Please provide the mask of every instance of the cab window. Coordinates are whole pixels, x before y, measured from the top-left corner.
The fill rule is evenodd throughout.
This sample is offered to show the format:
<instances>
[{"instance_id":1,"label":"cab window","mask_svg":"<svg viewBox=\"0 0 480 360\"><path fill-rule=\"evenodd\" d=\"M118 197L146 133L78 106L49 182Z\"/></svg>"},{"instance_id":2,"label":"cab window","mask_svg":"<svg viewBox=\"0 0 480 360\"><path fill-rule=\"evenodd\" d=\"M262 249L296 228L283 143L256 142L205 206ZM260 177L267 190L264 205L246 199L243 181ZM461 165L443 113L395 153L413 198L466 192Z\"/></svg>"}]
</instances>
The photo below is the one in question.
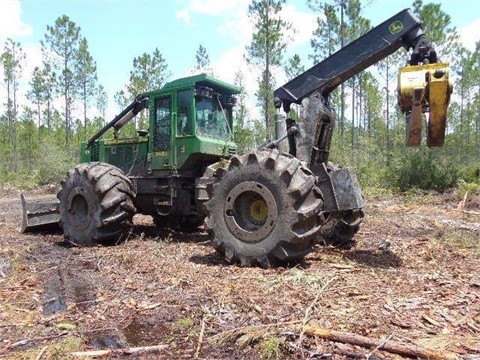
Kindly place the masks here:
<instances>
[{"instance_id":1,"label":"cab window","mask_svg":"<svg viewBox=\"0 0 480 360\"><path fill-rule=\"evenodd\" d=\"M155 124L154 147L154 151L161 151L170 149L170 142L171 104L171 100L170 96L166 97L160 97L155 100Z\"/></svg>"},{"instance_id":2,"label":"cab window","mask_svg":"<svg viewBox=\"0 0 480 360\"><path fill-rule=\"evenodd\" d=\"M198 125L197 126L197 133L204 136L211 137L223 140L231 140L231 134L230 128L231 120L231 109L228 109L222 106L219 100L214 96L213 98L201 97L196 97L196 116Z\"/></svg>"},{"instance_id":3,"label":"cab window","mask_svg":"<svg viewBox=\"0 0 480 360\"><path fill-rule=\"evenodd\" d=\"M192 109L191 104L192 94L192 90L184 90L177 93L177 136L184 136L193 135L192 116Z\"/></svg>"}]
</instances>

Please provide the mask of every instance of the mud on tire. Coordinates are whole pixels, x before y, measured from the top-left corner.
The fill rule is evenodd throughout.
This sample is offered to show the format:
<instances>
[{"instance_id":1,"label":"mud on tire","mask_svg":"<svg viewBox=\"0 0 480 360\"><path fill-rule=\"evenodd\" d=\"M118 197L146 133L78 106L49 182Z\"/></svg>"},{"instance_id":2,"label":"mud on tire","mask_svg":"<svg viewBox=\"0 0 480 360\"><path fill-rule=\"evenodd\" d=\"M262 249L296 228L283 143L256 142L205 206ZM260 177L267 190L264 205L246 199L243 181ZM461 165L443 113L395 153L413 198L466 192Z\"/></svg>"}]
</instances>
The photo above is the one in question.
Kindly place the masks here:
<instances>
[{"instance_id":1,"label":"mud on tire","mask_svg":"<svg viewBox=\"0 0 480 360\"><path fill-rule=\"evenodd\" d=\"M312 250L315 242L315 236L323 223L323 218L320 213L323 206L322 196L316 184L316 177L294 157L288 154L284 154L275 149L263 149L240 156L234 156L225 167L217 169L215 174L216 180L207 187L209 199L206 203L207 214L206 225L213 234L214 247L231 263L239 263L243 266L259 265L263 267L270 267L303 257Z\"/></svg>"},{"instance_id":2,"label":"mud on tire","mask_svg":"<svg viewBox=\"0 0 480 360\"><path fill-rule=\"evenodd\" d=\"M68 241L78 245L89 246L108 241L120 241L131 225L131 220L136 210L133 202L135 195L132 189L132 182L124 175L123 171L114 166L98 162L94 162L79 165L68 172L66 180L62 182L62 188L57 196L59 200L60 225Z\"/></svg>"}]
</instances>

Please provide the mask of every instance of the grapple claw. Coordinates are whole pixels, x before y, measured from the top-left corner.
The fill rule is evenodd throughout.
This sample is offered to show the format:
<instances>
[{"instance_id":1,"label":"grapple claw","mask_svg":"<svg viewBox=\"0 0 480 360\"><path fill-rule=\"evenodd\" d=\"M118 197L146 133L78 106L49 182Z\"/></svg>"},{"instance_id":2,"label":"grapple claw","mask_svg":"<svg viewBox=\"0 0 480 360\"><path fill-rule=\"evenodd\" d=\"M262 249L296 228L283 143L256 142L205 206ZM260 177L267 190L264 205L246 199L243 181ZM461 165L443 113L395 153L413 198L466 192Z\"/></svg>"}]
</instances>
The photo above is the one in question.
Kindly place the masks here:
<instances>
[{"instance_id":1,"label":"grapple claw","mask_svg":"<svg viewBox=\"0 0 480 360\"><path fill-rule=\"evenodd\" d=\"M400 69L398 80L398 102L402 112L406 113L406 146L420 146L422 138L422 114L428 112L428 116L426 137L428 147L438 147L443 146L445 137L446 125L446 115L451 93L453 87L449 77L449 68L448 64L442 63L436 63L427 65L407 66Z\"/></svg>"}]
</instances>

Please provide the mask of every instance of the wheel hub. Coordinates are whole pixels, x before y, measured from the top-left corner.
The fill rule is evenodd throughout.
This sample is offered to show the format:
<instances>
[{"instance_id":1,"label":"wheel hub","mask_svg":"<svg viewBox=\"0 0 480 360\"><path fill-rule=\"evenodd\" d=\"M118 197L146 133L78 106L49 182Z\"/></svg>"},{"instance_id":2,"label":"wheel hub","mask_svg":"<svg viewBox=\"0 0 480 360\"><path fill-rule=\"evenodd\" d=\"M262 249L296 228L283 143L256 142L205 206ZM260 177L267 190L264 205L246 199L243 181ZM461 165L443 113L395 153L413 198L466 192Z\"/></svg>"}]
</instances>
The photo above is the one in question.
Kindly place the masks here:
<instances>
[{"instance_id":1,"label":"wheel hub","mask_svg":"<svg viewBox=\"0 0 480 360\"><path fill-rule=\"evenodd\" d=\"M85 195L85 190L81 187L75 187L69 194L67 201L67 215L69 218L71 223L76 230L85 230L89 225L92 219L89 209L92 205L90 200Z\"/></svg>"},{"instance_id":2,"label":"wheel hub","mask_svg":"<svg viewBox=\"0 0 480 360\"><path fill-rule=\"evenodd\" d=\"M258 225L263 225L265 222L268 216L268 206L263 198L261 199L255 200L251 203L249 211L249 213L251 221Z\"/></svg>"},{"instance_id":3,"label":"wheel hub","mask_svg":"<svg viewBox=\"0 0 480 360\"><path fill-rule=\"evenodd\" d=\"M229 229L236 237L242 241L252 243L260 241L269 235L273 228L278 217L277 205L275 199L270 190L260 183L255 181L247 181L236 185L229 193L226 199L224 211L225 221Z\"/></svg>"}]
</instances>

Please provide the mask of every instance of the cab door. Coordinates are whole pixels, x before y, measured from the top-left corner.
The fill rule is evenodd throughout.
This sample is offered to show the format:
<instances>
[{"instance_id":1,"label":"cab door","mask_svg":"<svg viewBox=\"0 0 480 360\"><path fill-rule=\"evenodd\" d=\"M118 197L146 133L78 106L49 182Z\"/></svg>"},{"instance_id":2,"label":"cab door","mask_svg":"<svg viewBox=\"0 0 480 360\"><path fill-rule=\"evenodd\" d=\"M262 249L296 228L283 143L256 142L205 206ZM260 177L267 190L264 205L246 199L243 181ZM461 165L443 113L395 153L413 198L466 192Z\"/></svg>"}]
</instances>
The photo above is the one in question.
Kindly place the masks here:
<instances>
[{"instance_id":1,"label":"cab door","mask_svg":"<svg viewBox=\"0 0 480 360\"><path fill-rule=\"evenodd\" d=\"M153 150L151 166L152 170L161 169L171 169L173 165L172 146L172 125L174 113L172 110L173 99L172 94L163 94L155 98L154 101L151 117L153 120L153 130L152 148Z\"/></svg>"}]
</instances>

